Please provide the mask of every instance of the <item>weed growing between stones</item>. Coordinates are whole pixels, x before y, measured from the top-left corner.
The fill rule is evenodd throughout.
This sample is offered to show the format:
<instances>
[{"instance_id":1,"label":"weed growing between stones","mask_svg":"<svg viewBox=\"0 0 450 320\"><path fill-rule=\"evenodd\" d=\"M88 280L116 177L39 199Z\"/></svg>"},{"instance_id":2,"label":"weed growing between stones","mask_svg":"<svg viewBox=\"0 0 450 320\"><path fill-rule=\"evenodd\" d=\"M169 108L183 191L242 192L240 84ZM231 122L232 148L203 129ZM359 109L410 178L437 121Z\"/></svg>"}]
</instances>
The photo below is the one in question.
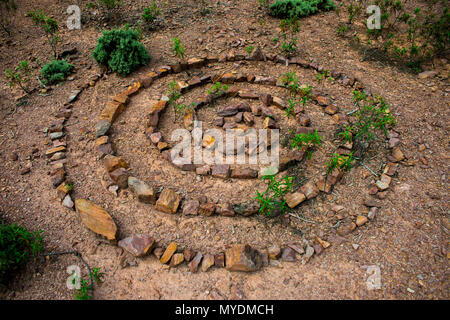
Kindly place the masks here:
<instances>
[{"instance_id":1,"label":"weed growing between stones","mask_svg":"<svg viewBox=\"0 0 450 320\"><path fill-rule=\"evenodd\" d=\"M303 133L294 135L294 136L291 141L291 148L294 149L302 149L306 148L306 155L308 160L311 159L312 155L316 149L317 147L321 146L322 142L322 138L318 133L316 129L313 133Z\"/></svg>"},{"instance_id":2,"label":"weed growing between stones","mask_svg":"<svg viewBox=\"0 0 450 320\"><path fill-rule=\"evenodd\" d=\"M39 26L44 30L49 44L53 52L55 60L57 57L57 46L60 41L58 30L58 22L54 19L52 17L46 16L42 10L35 10L27 13L26 15L31 18L34 23Z\"/></svg>"},{"instance_id":3,"label":"weed growing between stones","mask_svg":"<svg viewBox=\"0 0 450 320\"><path fill-rule=\"evenodd\" d=\"M351 169L351 165L354 159L353 152L349 153L351 154L345 155L340 155L336 153L334 153L327 164L327 174L332 174L333 172L336 168L343 169L347 171Z\"/></svg>"},{"instance_id":4,"label":"weed growing between stones","mask_svg":"<svg viewBox=\"0 0 450 320\"><path fill-rule=\"evenodd\" d=\"M109 66L112 70L122 76L126 76L141 66L146 65L151 58L143 44L139 42L139 34L134 30L125 28L108 31L104 31L102 36L98 39L96 48L93 53L93 57L98 63Z\"/></svg>"},{"instance_id":5,"label":"weed growing between stones","mask_svg":"<svg viewBox=\"0 0 450 320\"><path fill-rule=\"evenodd\" d=\"M31 76L31 70L30 65L28 61L25 60L20 62L18 66L13 70L8 68L5 72L6 79L8 80L10 88L11 87L15 87L13 86L18 85L24 92L28 94L32 92L26 87L25 83L29 81L29 77Z\"/></svg>"},{"instance_id":6,"label":"weed growing between stones","mask_svg":"<svg viewBox=\"0 0 450 320\"><path fill-rule=\"evenodd\" d=\"M229 87L228 85L220 83L221 82L217 82L213 84L207 91L208 94L217 98L218 97L226 93Z\"/></svg>"},{"instance_id":7,"label":"weed growing between stones","mask_svg":"<svg viewBox=\"0 0 450 320\"><path fill-rule=\"evenodd\" d=\"M262 193L256 191L258 195L254 198L259 202L260 206L258 213L265 215L267 217L273 217L277 216L281 214L285 214L289 209L284 198L284 197L288 192L292 191L292 177L287 176L278 181L276 180L274 175L267 175L260 178L268 183L267 189Z\"/></svg>"},{"instance_id":8,"label":"weed growing between stones","mask_svg":"<svg viewBox=\"0 0 450 320\"><path fill-rule=\"evenodd\" d=\"M29 258L35 256L43 250L43 239L41 234L43 231L39 231L31 232L15 223L7 225L0 221L0 282L4 283L10 278L11 274L22 266L26 265Z\"/></svg>"}]
</instances>

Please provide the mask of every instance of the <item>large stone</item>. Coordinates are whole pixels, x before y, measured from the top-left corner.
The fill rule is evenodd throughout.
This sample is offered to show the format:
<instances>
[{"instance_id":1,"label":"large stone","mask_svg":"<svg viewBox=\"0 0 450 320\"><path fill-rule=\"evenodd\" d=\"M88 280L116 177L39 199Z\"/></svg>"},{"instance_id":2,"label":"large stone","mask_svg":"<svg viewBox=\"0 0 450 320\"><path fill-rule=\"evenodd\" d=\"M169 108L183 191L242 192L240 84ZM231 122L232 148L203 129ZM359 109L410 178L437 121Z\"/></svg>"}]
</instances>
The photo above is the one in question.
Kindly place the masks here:
<instances>
[{"instance_id":1,"label":"large stone","mask_svg":"<svg viewBox=\"0 0 450 320\"><path fill-rule=\"evenodd\" d=\"M214 265L214 256L210 254L206 254L203 258L201 268L203 272L209 271L207 270Z\"/></svg>"},{"instance_id":2,"label":"large stone","mask_svg":"<svg viewBox=\"0 0 450 320\"><path fill-rule=\"evenodd\" d=\"M154 204L156 203L156 195L154 189L151 187L146 183L134 177L129 176L131 177L128 177L128 185L130 189L134 192L140 202Z\"/></svg>"},{"instance_id":3,"label":"large stone","mask_svg":"<svg viewBox=\"0 0 450 320\"><path fill-rule=\"evenodd\" d=\"M306 200L306 196L303 193L299 192L293 192L295 193L290 193L285 196L285 199L287 204L290 208L294 208L305 200Z\"/></svg>"},{"instance_id":4,"label":"large stone","mask_svg":"<svg viewBox=\"0 0 450 320\"><path fill-rule=\"evenodd\" d=\"M111 123L113 123L120 113L124 110L125 106L123 103L120 103L116 101L111 101L107 103L107 104L100 114L100 119L105 119L109 121Z\"/></svg>"},{"instance_id":5,"label":"large stone","mask_svg":"<svg viewBox=\"0 0 450 320\"><path fill-rule=\"evenodd\" d=\"M227 117L235 115L239 112L239 108L238 105L230 105L223 108L219 111L217 113L218 115L223 117Z\"/></svg>"},{"instance_id":6,"label":"large stone","mask_svg":"<svg viewBox=\"0 0 450 320\"><path fill-rule=\"evenodd\" d=\"M195 252L191 249L185 249L183 253L184 257L184 259L186 262L190 262L195 256Z\"/></svg>"},{"instance_id":7,"label":"large stone","mask_svg":"<svg viewBox=\"0 0 450 320\"><path fill-rule=\"evenodd\" d=\"M183 211L182 211L184 215L197 215L200 205L199 201L195 200L186 200L185 202L184 200L182 207Z\"/></svg>"},{"instance_id":8,"label":"large stone","mask_svg":"<svg viewBox=\"0 0 450 320\"><path fill-rule=\"evenodd\" d=\"M239 271L250 272L259 270L262 266L262 260L261 256L258 251L254 249L247 245L238 244L233 246L225 252L225 257L226 269L232 271Z\"/></svg>"},{"instance_id":9,"label":"large stone","mask_svg":"<svg viewBox=\"0 0 450 320\"><path fill-rule=\"evenodd\" d=\"M199 252L197 252L197 253L188 266L190 270L192 273L196 273L198 271L198 267L203 257L203 255Z\"/></svg>"},{"instance_id":10,"label":"large stone","mask_svg":"<svg viewBox=\"0 0 450 320\"><path fill-rule=\"evenodd\" d=\"M161 258L160 257L160 262L164 264L168 263L176 251L178 246L177 245L175 242L171 242L164 252Z\"/></svg>"},{"instance_id":11,"label":"large stone","mask_svg":"<svg viewBox=\"0 0 450 320\"><path fill-rule=\"evenodd\" d=\"M57 188L60 184L64 182L65 178L65 171L63 168L59 168L61 169L58 169L54 172L53 173L51 177L52 184L54 188Z\"/></svg>"},{"instance_id":12,"label":"large stone","mask_svg":"<svg viewBox=\"0 0 450 320\"><path fill-rule=\"evenodd\" d=\"M155 244L155 240L151 237L147 235L141 234L136 235L128 237L123 239L118 242L119 247L120 247L137 257L146 255L152 249Z\"/></svg>"},{"instance_id":13,"label":"large stone","mask_svg":"<svg viewBox=\"0 0 450 320\"><path fill-rule=\"evenodd\" d=\"M230 174L230 165L226 164L219 164L221 165L216 165L212 166L212 171L211 175L217 177L224 179L225 179L229 178Z\"/></svg>"},{"instance_id":14,"label":"large stone","mask_svg":"<svg viewBox=\"0 0 450 320\"><path fill-rule=\"evenodd\" d=\"M182 197L172 190L167 188L165 188L161 193L158 200L156 202L156 209L163 212L175 214L177 211Z\"/></svg>"},{"instance_id":15,"label":"large stone","mask_svg":"<svg viewBox=\"0 0 450 320\"><path fill-rule=\"evenodd\" d=\"M282 110L286 108L286 103L281 98L277 97L273 97L273 102L272 100L273 105L274 105L280 109L282 109Z\"/></svg>"},{"instance_id":16,"label":"large stone","mask_svg":"<svg viewBox=\"0 0 450 320\"><path fill-rule=\"evenodd\" d=\"M109 175L113 182L118 186L123 189L127 188L128 184L128 182L129 172L125 169L121 167L111 172L109 172Z\"/></svg>"},{"instance_id":17,"label":"large stone","mask_svg":"<svg viewBox=\"0 0 450 320\"><path fill-rule=\"evenodd\" d=\"M245 202L237 204L233 204L233 208L236 213L245 216L249 216L254 214L257 213L260 207L256 201L250 201L252 200Z\"/></svg>"},{"instance_id":18,"label":"large stone","mask_svg":"<svg viewBox=\"0 0 450 320\"><path fill-rule=\"evenodd\" d=\"M110 155L108 155L103 158L105 169L108 171L106 172L111 172L119 168L128 168L128 164L125 161L118 157Z\"/></svg>"},{"instance_id":19,"label":"large stone","mask_svg":"<svg viewBox=\"0 0 450 320\"><path fill-rule=\"evenodd\" d=\"M289 262L294 262L297 260L295 251L292 248L288 247L287 248L283 248L281 258L281 260Z\"/></svg>"},{"instance_id":20,"label":"large stone","mask_svg":"<svg viewBox=\"0 0 450 320\"><path fill-rule=\"evenodd\" d=\"M309 199L316 197L319 193L319 190L315 184L311 181L310 181L304 185L300 188L300 192L304 194L308 200Z\"/></svg>"},{"instance_id":21,"label":"large stone","mask_svg":"<svg viewBox=\"0 0 450 320\"><path fill-rule=\"evenodd\" d=\"M266 93L264 93L259 96L260 101L267 107L271 105L272 105L273 99L271 95Z\"/></svg>"},{"instance_id":22,"label":"large stone","mask_svg":"<svg viewBox=\"0 0 450 320\"><path fill-rule=\"evenodd\" d=\"M231 174L231 178L246 179L250 179L257 178L258 174L258 171L250 168L237 168L233 169Z\"/></svg>"},{"instance_id":23,"label":"large stone","mask_svg":"<svg viewBox=\"0 0 450 320\"><path fill-rule=\"evenodd\" d=\"M60 152L64 152L66 151L66 147L62 146L58 147L49 149L45 152L45 155L49 158L53 156L55 154Z\"/></svg>"},{"instance_id":24,"label":"large stone","mask_svg":"<svg viewBox=\"0 0 450 320\"><path fill-rule=\"evenodd\" d=\"M109 240L116 240L117 228L112 218L104 209L97 205L87 200L83 199L75 199L75 205L76 209L79 214L84 225L89 229L98 234L105 236Z\"/></svg>"},{"instance_id":25,"label":"large stone","mask_svg":"<svg viewBox=\"0 0 450 320\"><path fill-rule=\"evenodd\" d=\"M251 53L249 59L255 61L266 61L266 58L260 47L256 47Z\"/></svg>"}]
</instances>

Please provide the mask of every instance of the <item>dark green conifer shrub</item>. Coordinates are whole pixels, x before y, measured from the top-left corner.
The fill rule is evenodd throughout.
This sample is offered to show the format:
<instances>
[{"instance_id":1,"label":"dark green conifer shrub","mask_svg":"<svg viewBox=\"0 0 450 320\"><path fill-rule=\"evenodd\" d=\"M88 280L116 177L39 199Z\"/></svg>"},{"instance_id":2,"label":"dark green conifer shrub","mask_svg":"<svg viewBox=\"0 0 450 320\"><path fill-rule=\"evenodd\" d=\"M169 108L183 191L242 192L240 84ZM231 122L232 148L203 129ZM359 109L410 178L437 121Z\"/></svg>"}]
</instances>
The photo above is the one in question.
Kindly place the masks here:
<instances>
[{"instance_id":1,"label":"dark green conifer shrub","mask_svg":"<svg viewBox=\"0 0 450 320\"><path fill-rule=\"evenodd\" d=\"M64 60L54 60L49 63L43 66L40 72L45 81L46 84L51 84L59 82L64 81L66 78L72 71L74 67L73 65Z\"/></svg>"},{"instance_id":2,"label":"dark green conifer shrub","mask_svg":"<svg viewBox=\"0 0 450 320\"><path fill-rule=\"evenodd\" d=\"M96 48L93 53L93 57L97 62L108 66L115 72L122 76L126 76L141 66L147 64L150 59L150 56L143 44L139 42L139 34L135 30L122 28L109 31L104 31L102 36L98 39Z\"/></svg>"},{"instance_id":3,"label":"dark green conifer shrub","mask_svg":"<svg viewBox=\"0 0 450 320\"><path fill-rule=\"evenodd\" d=\"M333 0L278 0L270 6L270 13L272 16L285 19L286 18L297 18L311 15L316 13L320 10L326 11L334 9L335 7Z\"/></svg>"}]
</instances>

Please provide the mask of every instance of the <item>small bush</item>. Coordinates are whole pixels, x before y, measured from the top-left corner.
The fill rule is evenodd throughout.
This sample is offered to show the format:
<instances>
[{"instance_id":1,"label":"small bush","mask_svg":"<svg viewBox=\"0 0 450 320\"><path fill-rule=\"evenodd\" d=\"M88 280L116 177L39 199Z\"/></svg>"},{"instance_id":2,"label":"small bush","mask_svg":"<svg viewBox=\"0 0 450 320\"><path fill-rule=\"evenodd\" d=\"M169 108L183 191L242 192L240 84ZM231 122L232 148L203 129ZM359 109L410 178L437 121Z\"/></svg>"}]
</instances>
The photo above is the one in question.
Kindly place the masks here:
<instances>
[{"instance_id":1,"label":"small bush","mask_svg":"<svg viewBox=\"0 0 450 320\"><path fill-rule=\"evenodd\" d=\"M73 65L64 60L54 60L49 63L43 66L40 72L42 76L45 80L46 84L51 84L59 82L64 81L66 78L72 71L74 67Z\"/></svg>"},{"instance_id":2,"label":"small bush","mask_svg":"<svg viewBox=\"0 0 450 320\"><path fill-rule=\"evenodd\" d=\"M316 13L320 10L328 11L334 9L336 4L331 0L277 0L270 8L270 14L275 17L282 18L297 18L311 15Z\"/></svg>"},{"instance_id":3,"label":"small bush","mask_svg":"<svg viewBox=\"0 0 450 320\"><path fill-rule=\"evenodd\" d=\"M184 59L184 55L185 49L181 42L181 40L177 37L175 37L171 40L172 44L172 50L175 56L178 56L179 58Z\"/></svg>"},{"instance_id":4,"label":"small bush","mask_svg":"<svg viewBox=\"0 0 450 320\"><path fill-rule=\"evenodd\" d=\"M119 75L126 76L141 66L146 65L151 58L143 44L139 42L139 34L135 30L129 29L115 29L117 30L105 31L103 32L103 36L98 39L96 48L93 53L93 56L96 61L101 64L108 65L114 72L118 72Z\"/></svg>"},{"instance_id":5,"label":"small bush","mask_svg":"<svg viewBox=\"0 0 450 320\"><path fill-rule=\"evenodd\" d=\"M42 231L30 232L24 228L15 224L6 225L0 220L0 282L5 282L11 274L14 271L25 265L29 258L37 254L42 251L43 240L41 235Z\"/></svg>"},{"instance_id":6,"label":"small bush","mask_svg":"<svg viewBox=\"0 0 450 320\"><path fill-rule=\"evenodd\" d=\"M268 185L266 190L262 193L256 190L257 194L255 198L258 202L260 204L259 213L264 215L267 217L274 217L280 214L284 214L290 210L286 203L284 196L288 193L292 191L292 183L293 177L289 177L287 176L278 181L275 179L274 175L267 175L260 178L265 181L266 181Z\"/></svg>"},{"instance_id":7,"label":"small bush","mask_svg":"<svg viewBox=\"0 0 450 320\"><path fill-rule=\"evenodd\" d=\"M31 91L26 87L25 83L29 81L29 77L31 76L31 70L30 65L28 61L25 60L20 62L18 66L13 70L8 68L5 72L6 78L9 82L9 86L13 88L16 84L17 85L25 92L29 94Z\"/></svg>"},{"instance_id":8,"label":"small bush","mask_svg":"<svg viewBox=\"0 0 450 320\"><path fill-rule=\"evenodd\" d=\"M154 0L152 4L146 8L145 8L143 13L142 16L143 21L147 23L153 23L156 18L160 15L161 11L157 6L156 1Z\"/></svg>"}]
</instances>

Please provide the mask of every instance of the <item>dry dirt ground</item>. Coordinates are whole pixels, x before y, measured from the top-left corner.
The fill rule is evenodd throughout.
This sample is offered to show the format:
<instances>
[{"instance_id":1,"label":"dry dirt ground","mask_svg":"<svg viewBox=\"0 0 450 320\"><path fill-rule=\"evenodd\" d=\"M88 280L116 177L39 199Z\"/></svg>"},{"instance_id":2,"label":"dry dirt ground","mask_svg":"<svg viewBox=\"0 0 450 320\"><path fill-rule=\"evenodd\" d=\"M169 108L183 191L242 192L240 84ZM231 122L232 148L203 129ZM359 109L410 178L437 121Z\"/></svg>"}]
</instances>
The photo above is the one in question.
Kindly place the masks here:
<instances>
[{"instance_id":1,"label":"dry dirt ground","mask_svg":"<svg viewBox=\"0 0 450 320\"><path fill-rule=\"evenodd\" d=\"M215 267L206 272L190 273L186 265L174 269L161 265L154 256L130 260L127 268L120 267L122 250L97 236L83 226L77 213L62 206L52 188L44 153L50 142L42 131L50 125L58 108L66 101L71 91L84 83L100 70L90 55L100 34L99 22L86 7L87 1L80 1L85 21L81 30L69 31L64 27L67 7L72 1L17 1L18 9L12 18L12 36L1 33L0 56L0 75L23 59L48 62L50 51L44 36L24 15L30 9L42 8L61 23L62 48L76 47L78 53L69 59L76 67L72 80L54 87L45 95L33 94L24 105L17 105L17 99L23 95L18 88L9 89L6 79L1 80L0 103L0 213L7 222L17 222L32 230L44 230L46 252L77 249L91 267L100 267L105 274L104 283L95 287L95 299L449 299L448 145L449 93L448 78L450 67L447 59L438 59L426 68L439 71L438 77L422 79L384 63L361 61L361 54L335 35L339 19L331 12L302 19L298 40L300 57L358 78L373 92L385 97L398 121L396 129L401 135L403 151L408 159L400 167L377 218L346 237L347 241L329 248L306 264L284 262L255 273L233 273ZM337 219L330 210L332 203L347 207L347 218L368 211L361 203L375 178L362 166L352 168L331 193L300 207L294 212L315 223L294 220L294 227L266 221L263 217L187 217L180 215L170 216L137 202L129 191L120 191L117 197L104 188L108 180L97 154L92 129L101 110L108 99L131 83L132 79L160 65L175 61L170 50L170 39L177 35L186 47L186 56L193 57L205 52L216 54L228 52L238 40L244 45L233 49L243 53L246 45L260 46L264 51L278 53L279 49L272 39L280 34L279 21L264 14L253 1L209 1L211 13L201 16L198 1L156 1L162 6L162 18L156 31L146 32L143 42L152 56L150 64L124 79L111 73L83 92L74 104L73 114L68 123L68 176L74 182L75 198L89 199L103 206L113 217L119 228L119 238L138 233L149 233L165 246L174 239L180 246L214 254L229 244L246 243L258 248L319 237L328 238L333 232ZM257 181L222 182L207 176L198 182L194 173L182 173L167 165L145 136L145 111L151 101L166 93L171 76L154 84L136 97L114 125L112 137L120 155L129 161L135 175L157 186L174 186L182 193L194 195L204 193L212 200L241 198L243 193L249 197L265 185ZM73 264L81 265L76 257L68 255L35 260L0 293L3 299L72 299L73 292L66 287L67 267ZM251 63L235 64L230 62L203 68L203 73L236 70L277 77L293 69L270 63ZM311 116L312 126L321 129L327 141L331 141L332 122L315 105L306 105L306 112ZM351 111L351 89L327 83L323 90L344 110ZM332 150L326 146L315 154L313 160L302 163L298 171L309 177L320 171ZM121 20L133 23L149 1L126 1ZM377 265L381 271L381 289L368 291L366 266ZM387 153L382 147L373 151L365 165L379 171ZM168 132L182 123L169 109L161 127ZM295 68L300 80L320 88L314 81L314 71ZM284 95L271 87L257 86L254 91ZM199 112L199 117L207 123L213 117L210 109ZM185 96L187 102L205 91L202 87ZM31 166L31 173L20 175L21 169ZM217 104L215 109L227 105L225 101ZM30 86L39 86L34 77ZM19 160L12 160L15 152Z\"/></svg>"}]
</instances>

